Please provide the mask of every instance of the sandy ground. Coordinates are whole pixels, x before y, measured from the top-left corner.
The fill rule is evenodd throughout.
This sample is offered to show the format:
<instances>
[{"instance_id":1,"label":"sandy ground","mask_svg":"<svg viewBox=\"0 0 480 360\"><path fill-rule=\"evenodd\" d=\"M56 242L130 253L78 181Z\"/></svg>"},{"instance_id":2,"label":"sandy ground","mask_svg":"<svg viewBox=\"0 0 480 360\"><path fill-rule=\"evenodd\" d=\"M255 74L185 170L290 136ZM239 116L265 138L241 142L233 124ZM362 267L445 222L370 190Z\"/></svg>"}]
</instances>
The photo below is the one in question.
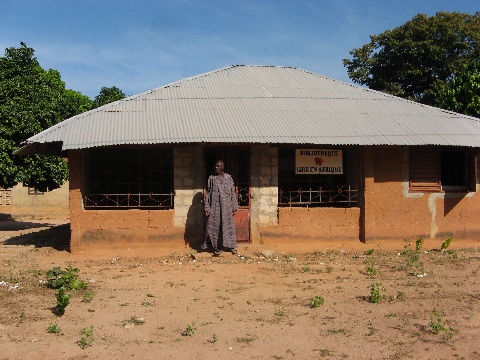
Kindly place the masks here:
<instances>
[{"instance_id":1,"label":"sandy ground","mask_svg":"<svg viewBox=\"0 0 480 360\"><path fill-rule=\"evenodd\" d=\"M226 252L216 259L209 253L197 253L181 245L144 248L99 250L77 254L67 253L68 225L59 220L31 222L0 221L0 359L335 359L480 359L480 288L478 278L480 263L479 243L462 243L454 239L447 251L440 251L441 241L425 241L420 251L415 252L415 240L393 243L336 243L306 242L294 246L285 241L255 245L241 245L237 256ZM63 315L55 312L57 290L45 286L46 272L55 267L65 268L70 265L79 269L78 277L88 283L88 290L70 291L71 299ZM57 334L48 331L55 323L61 331ZM384 295L377 304L372 302L374 294ZM90 337L80 334L83 329L92 329Z\"/></svg>"}]
</instances>

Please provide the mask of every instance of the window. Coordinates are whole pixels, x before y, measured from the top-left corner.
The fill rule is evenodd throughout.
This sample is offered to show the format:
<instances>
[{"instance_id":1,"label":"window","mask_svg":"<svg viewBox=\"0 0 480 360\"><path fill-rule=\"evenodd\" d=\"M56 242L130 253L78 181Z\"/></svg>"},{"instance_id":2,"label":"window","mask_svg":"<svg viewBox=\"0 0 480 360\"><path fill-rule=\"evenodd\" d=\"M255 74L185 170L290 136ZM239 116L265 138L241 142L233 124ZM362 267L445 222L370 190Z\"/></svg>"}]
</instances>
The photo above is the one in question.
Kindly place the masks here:
<instances>
[{"instance_id":1,"label":"window","mask_svg":"<svg viewBox=\"0 0 480 360\"><path fill-rule=\"evenodd\" d=\"M442 187L444 190L446 186L460 186L466 188L467 184L467 159L466 152L460 150L450 151L445 150L441 152L441 181Z\"/></svg>"},{"instance_id":2,"label":"window","mask_svg":"<svg viewBox=\"0 0 480 360\"><path fill-rule=\"evenodd\" d=\"M279 206L328 207L346 207L359 206L359 185L360 181L359 177L361 173L360 169L359 152L357 148L351 148L343 149L343 174L296 174L295 153L295 148L279 148Z\"/></svg>"},{"instance_id":3,"label":"window","mask_svg":"<svg viewBox=\"0 0 480 360\"><path fill-rule=\"evenodd\" d=\"M11 206L11 190L4 189L3 187L0 187L0 206Z\"/></svg>"},{"instance_id":4,"label":"window","mask_svg":"<svg viewBox=\"0 0 480 360\"><path fill-rule=\"evenodd\" d=\"M86 160L86 191L84 197L84 208L173 208L173 152L171 148L148 147L140 148L101 148L88 150Z\"/></svg>"},{"instance_id":5,"label":"window","mask_svg":"<svg viewBox=\"0 0 480 360\"><path fill-rule=\"evenodd\" d=\"M453 191L476 191L475 163L475 155L472 150L453 148L452 149L431 147L414 147L409 149L409 183L411 192L430 192Z\"/></svg>"},{"instance_id":6,"label":"window","mask_svg":"<svg viewBox=\"0 0 480 360\"><path fill-rule=\"evenodd\" d=\"M44 195L44 192L38 190L32 187L28 187L28 195Z\"/></svg>"}]
</instances>

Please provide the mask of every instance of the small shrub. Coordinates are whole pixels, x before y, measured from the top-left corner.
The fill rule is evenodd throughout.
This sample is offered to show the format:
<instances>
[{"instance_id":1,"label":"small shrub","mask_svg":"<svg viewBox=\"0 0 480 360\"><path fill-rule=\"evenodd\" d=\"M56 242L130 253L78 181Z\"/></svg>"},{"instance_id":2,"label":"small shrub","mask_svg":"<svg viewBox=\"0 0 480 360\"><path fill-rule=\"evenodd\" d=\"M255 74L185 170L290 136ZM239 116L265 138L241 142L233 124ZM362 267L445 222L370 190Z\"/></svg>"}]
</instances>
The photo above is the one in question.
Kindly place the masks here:
<instances>
[{"instance_id":1,"label":"small shrub","mask_svg":"<svg viewBox=\"0 0 480 360\"><path fill-rule=\"evenodd\" d=\"M443 326L441 317L440 316L438 312L434 309L430 317L430 321L428 325L432 333L437 334L441 331L447 332L447 329Z\"/></svg>"},{"instance_id":2,"label":"small shrub","mask_svg":"<svg viewBox=\"0 0 480 360\"><path fill-rule=\"evenodd\" d=\"M385 293L386 289L384 287L381 283L372 283L370 286L370 297L369 299L371 303L378 303L385 297L383 293Z\"/></svg>"},{"instance_id":3,"label":"small shrub","mask_svg":"<svg viewBox=\"0 0 480 360\"><path fill-rule=\"evenodd\" d=\"M404 239L405 244L404 245L404 250L402 253L403 256L405 256L405 263L407 270L410 269L416 265L419 259L419 255L418 251L419 250L415 251L410 248L410 243L409 239ZM417 240L416 245L416 249L417 247L421 248L423 241L421 238Z\"/></svg>"},{"instance_id":4,"label":"small shrub","mask_svg":"<svg viewBox=\"0 0 480 360\"><path fill-rule=\"evenodd\" d=\"M324 298L320 296L316 296L314 297L309 299L310 303L310 307L312 308L316 308L324 304Z\"/></svg>"},{"instance_id":5,"label":"small shrub","mask_svg":"<svg viewBox=\"0 0 480 360\"><path fill-rule=\"evenodd\" d=\"M94 294L94 292L90 290L89 290L85 292L82 299L82 302L89 303L93 300Z\"/></svg>"},{"instance_id":6,"label":"small shrub","mask_svg":"<svg viewBox=\"0 0 480 360\"><path fill-rule=\"evenodd\" d=\"M59 313L64 313L65 309L69 304L69 303L71 296L70 294L66 293L63 287L61 287L58 291L57 295L56 296L56 311Z\"/></svg>"},{"instance_id":7,"label":"small shrub","mask_svg":"<svg viewBox=\"0 0 480 360\"><path fill-rule=\"evenodd\" d=\"M51 322L53 323L50 323L47 329L47 332L51 334L57 334L61 333L61 329L57 324L56 322Z\"/></svg>"},{"instance_id":8,"label":"small shrub","mask_svg":"<svg viewBox=\"0 0 480 360\"><path fill-rule=\"evenodd\" d=\"M424 242L424 239L422 238L418 238L416 241L416 250L417 252L420 251L421 248Z\"/></svg>"},{"instance_id":9,"label":"small shrub","mask_svg":"<svg viewBox=\"0 0 480 360\"><path fill-rule=\"evenodd\" d=\"M92 324L91 326L87 328L83 328L81 332L80 333L81 337L77 344L83 349L88 348L86 347L92 346L95 341L94 337L93 336L93 330L94 328Z\"/></svg>"},{"instance_id":10,"label":"small shrub","mask_svg":"<svg viewBox=\"0 0 480 360\"><path fill-rule=\"evenodd\" d=\"M182 335L191 337L195 334L196 330L197 330L195 326L195 322L190 323L192 324L187 324L187 327L182 331Z\"/></svg>"},{"instance_id":11,"label":"small shrub","mask_svg":"<svg viewBox=\"0 0 480 360\"><path fill-rule=\"evenodd\" d=\"M375 262L373 259L368 259L364 261L364 263L366 266L366 272L368 276L373 277L377 274L377 270L374 268Z\"/></svg>"},{"instance_id":12,"label":"small shrub","mask_svg":"<svg viewBox=\"0 0 480 360\"><path fill-rule=\"evenodd\" d=\"M70 264L64 271L59 267L55 267L52 269L47 271L46 275L47 281L47 285L51 288L57 289L62 288L73 290L82 289L86 289L87 285L85 282L78 279L78 268L73 268Z\"/></svg>"},{"instance_id":13,"label":"small shrub","mask_svg":"<svg viewBox=\"0 0 480 360\"><path fill-rule=\"evenodd\" d=\"M441 245L441 249L442 251L447 249L450 245L452 240L452 238L449 238L445 239L443 243Z\"/></svg>"}]
</instances>

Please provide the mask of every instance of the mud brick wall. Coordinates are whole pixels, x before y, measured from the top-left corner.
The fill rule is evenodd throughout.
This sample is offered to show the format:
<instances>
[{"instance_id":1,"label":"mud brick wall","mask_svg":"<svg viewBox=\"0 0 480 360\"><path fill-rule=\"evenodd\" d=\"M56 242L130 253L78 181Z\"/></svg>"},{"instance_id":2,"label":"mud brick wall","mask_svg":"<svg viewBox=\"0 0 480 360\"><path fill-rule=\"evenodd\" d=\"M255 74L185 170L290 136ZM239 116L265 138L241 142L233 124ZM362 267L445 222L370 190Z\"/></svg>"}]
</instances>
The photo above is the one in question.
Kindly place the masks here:
<instances>
[{"instance_id":1,"label":"mud brick wall","mask_svg":"<svg viewBox=\"0 0 480 360\"><path fill-rule=\"evenodd\" d=\"M372 240L405 239L415 240L419 237L443 240L448 237L467 239L478 239L480 234L478 223L480 204L480 199L478 193L478 173L477 177L477 191L469 193L440 192L436 193L410 193L408 178L408 147L392 146L366 147L364 154L365 182L365 241Z\"/></svg>"},{"instance_id":2,"label":"mud brick wall","mask_svg":"<svg viewBox=\"0 0 480 360\"><path fill-rule=\"evenodd\" d=\"M71 233L70 250L74 252L90 249L96 247L117 247L138 246L144 244L172 242L179 242L185 241L185 227L174 225L175 210L142 210L138 209L122 210L84 210L82 196L83 176L83 155L81 150L69 151L70 188L69 192L70 208Z\"/></svg>"}]
</instances>

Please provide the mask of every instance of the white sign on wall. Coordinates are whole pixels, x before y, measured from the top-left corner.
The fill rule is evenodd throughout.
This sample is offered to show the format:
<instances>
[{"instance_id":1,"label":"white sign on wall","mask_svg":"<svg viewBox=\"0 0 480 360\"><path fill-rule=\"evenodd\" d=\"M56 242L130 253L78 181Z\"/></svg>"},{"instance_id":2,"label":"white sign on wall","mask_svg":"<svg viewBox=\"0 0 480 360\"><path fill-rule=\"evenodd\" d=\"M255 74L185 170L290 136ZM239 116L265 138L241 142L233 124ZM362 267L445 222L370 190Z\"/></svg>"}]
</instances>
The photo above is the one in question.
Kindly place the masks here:
<instances>
[{"instance_id":1,"label":"white sign on wall","mask_svg":"<svg viewBox=\"0 0 480 360\"><path fill-rule=\"evenodd\" d=\"M332 149L296 149L295 164L296 168L294 173L298 174L343 174L343 157L342 150Z\"/></svg>"}]
</instances>

